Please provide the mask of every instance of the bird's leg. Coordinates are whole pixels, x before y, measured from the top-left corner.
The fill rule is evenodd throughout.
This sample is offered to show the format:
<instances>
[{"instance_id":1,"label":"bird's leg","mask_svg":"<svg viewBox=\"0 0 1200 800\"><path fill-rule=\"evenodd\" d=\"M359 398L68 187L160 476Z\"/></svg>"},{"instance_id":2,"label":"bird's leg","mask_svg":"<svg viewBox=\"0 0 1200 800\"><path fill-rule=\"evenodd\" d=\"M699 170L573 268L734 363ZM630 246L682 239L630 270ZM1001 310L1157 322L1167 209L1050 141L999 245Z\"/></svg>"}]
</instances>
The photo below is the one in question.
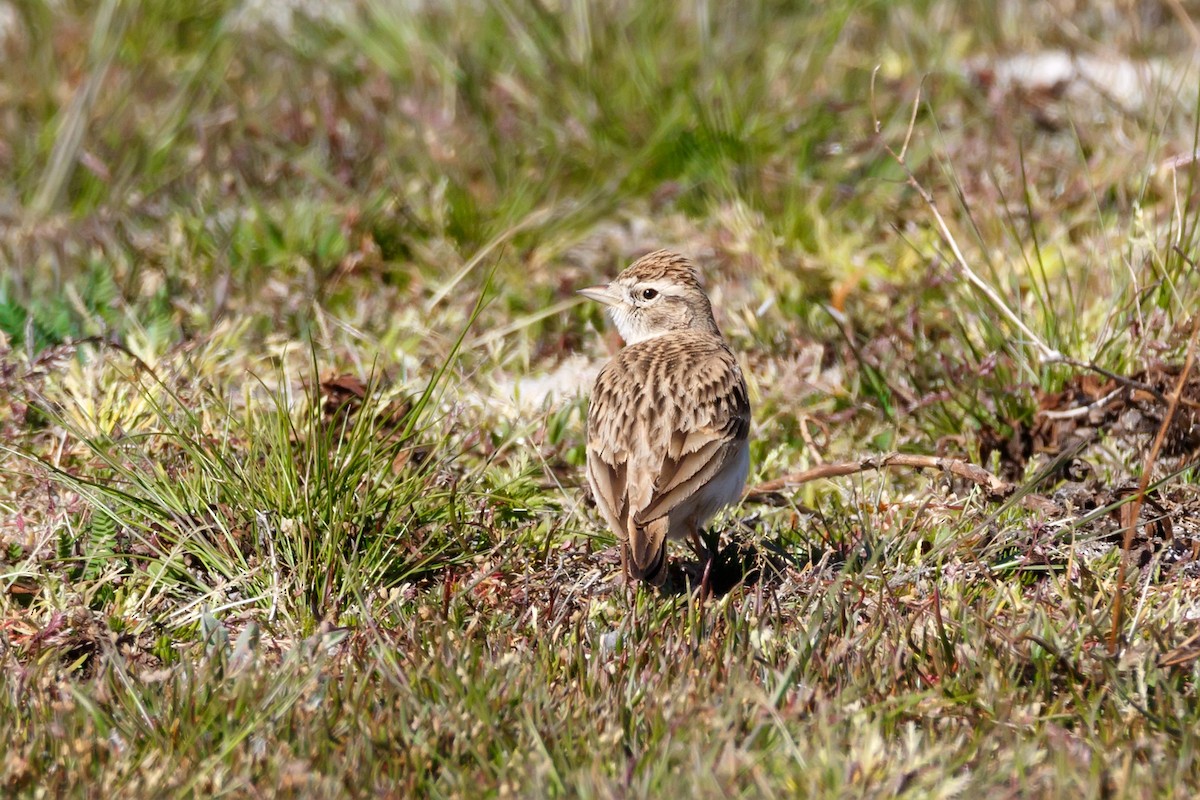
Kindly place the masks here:
<instances>
[{"instance_id":1,"label":"bird's leg","mask_svg":"<svg viewBox=\"0 0 1200 800\"><path fill-rule=\"evenodd\" d=\"M715 553L702 542L697 521L693 518L688 521L688 528L692 547L696 555L704 564L700 587L701 597L707 597L711 592L711 574L715 557Z\"/></svg>"},{"instance_id":2,"label":"bird's leg","mask_svg":"<svg viewBox=\"0 0 1200 800\"><path fill-rule=\"evenodd\" d=\"M706 599L712 595L711 582L711 573L714 561L711 555L705 564L700 585L700 595L702 599Z\"/></svg>"},{"instance_id":3,"label":"bird's leg","mask_svg":"<svg viewBox=\"0 0 1200 800\"><path fill-rule=\"evenodd\" d=\"M690 518L687 523L687 527L689 535L691 547L696 557L701 560L711 559L711 555L702 541L699 531L699 527L694 518Z\"/></svg>"}]
</instances>

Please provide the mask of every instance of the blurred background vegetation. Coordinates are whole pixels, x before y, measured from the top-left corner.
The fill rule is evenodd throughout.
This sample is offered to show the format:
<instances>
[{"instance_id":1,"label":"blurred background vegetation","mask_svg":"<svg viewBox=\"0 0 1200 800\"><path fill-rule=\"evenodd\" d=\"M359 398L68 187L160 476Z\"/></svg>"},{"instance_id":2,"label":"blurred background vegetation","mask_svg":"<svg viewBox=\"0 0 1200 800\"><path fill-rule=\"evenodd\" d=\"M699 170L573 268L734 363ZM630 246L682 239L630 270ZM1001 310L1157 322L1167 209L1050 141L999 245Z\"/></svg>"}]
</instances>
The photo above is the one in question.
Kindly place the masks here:
<instances>
[{"instance_id":1,"label":"blurred background vegetation","mask_svg":"<svg viewBox=\"0 0 1200 800\"><path fill-rule=\"evenodd\" d=\"M1192 558L1172 573L1158 555L1128 584L1118 578L1122 554L1100 518L1049 521L924 477L896 474L808 486L781 506L739 515L755 542L784 555L785 576L704 606L691 597L626 596L612 584L611 539L580 500L583 402L578 393L611 349L600 314L573 295L653 248L677 247L700 262L755 399L754 479L892 449L964 457L1031 482L1045 464L1004 458L1079 370L1043 360L1037 344L966 280L950 243L1040 341L1077 361L1128 376L1183 357L1197 296L1200 5L1180 0L961 3L944 0L715 3L359 0L11 0L0 7L0 733L9 744L0 785L18 793L331 793L951 796L971 789L1003 796L1189 794L1197 778ZM1104 492L1138 477L1146 442L1100 433L1089 461ZM1134 584L1140 592L1118 656L1106 655L1111 607ZM1174 497L1176 542L1191 541L1187 493ZM1170 476L1192 486L1187 462Z\"/></svg>"}]
</instances>

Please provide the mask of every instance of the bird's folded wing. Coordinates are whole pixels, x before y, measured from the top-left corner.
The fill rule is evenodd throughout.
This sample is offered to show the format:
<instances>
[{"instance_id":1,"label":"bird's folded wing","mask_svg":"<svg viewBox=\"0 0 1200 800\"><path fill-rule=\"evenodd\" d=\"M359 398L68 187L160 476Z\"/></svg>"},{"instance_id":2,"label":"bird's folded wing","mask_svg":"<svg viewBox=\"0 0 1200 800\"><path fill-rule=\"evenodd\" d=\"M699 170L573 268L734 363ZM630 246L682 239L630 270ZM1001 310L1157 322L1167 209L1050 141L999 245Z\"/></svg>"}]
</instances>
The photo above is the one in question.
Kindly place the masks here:
<instances>
[{"instance_id":1,"label":"bird's folded wing","mask_svg":"<svg viewBox=\"0 0 1200 800\"><path fill-rule=\"evenodd\" d=\"M645 524L664 516L707 484L737 452L738 443L732 440L714 437L698 450L684 456L677 462L669 458L665 462L659 479L662 486L654 491L649 505L634 516L638 524Z\"/></svg>"},{"instance_id":2,"label":"bird's folded wing","mask_svg":"<svg viewBox=\"0 0 1200 800\"><path fill-rule=\"evenodd\" d=\"M589 475L606 521L621 520L615 529L627 529L624 520L631 518L638 527L666 515L711 480L736 453L748 430L750 413L746 387L733 355L722 346L683 372L684 378L673 386L655 378L663 373L651 370L639 387L642 400L638 413L605 415L589 425ZM602 374L596 391L603 400L608 390Z\"/></svg>"},{"instance_id":3,"label":"bird's folded wing","mask_svg":"<svg viewBox=\"0 0 1200 800\"><path fill-rule=\"evenodd\" d=\"M587 461L587 472L597 506L610 528L619 534L626 529L626 479L627 471L625 462L611 463L596 457L589 457Z\"/></svg>"}]
</instances>

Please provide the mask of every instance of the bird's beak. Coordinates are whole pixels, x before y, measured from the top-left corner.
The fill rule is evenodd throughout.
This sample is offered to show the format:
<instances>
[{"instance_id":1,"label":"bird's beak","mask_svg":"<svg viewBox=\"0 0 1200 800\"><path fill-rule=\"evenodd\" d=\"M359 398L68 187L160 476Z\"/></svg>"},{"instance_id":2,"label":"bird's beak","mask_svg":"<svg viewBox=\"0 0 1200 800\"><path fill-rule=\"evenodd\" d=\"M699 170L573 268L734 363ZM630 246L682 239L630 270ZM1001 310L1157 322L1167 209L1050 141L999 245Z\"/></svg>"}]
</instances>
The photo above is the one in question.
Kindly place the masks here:
<instances>
[{"instance_id":1,"label":"bird's beak","mask_svg":"<svg viewBox=\"0 0 1200 800\"><path fill-rule=\"evenodd\" d=\"M602 284L578 290L577 293L607 306L612 306L617 305L621 302L621 298L618 292L608 284Z\"/></svg>"}]
</instances>

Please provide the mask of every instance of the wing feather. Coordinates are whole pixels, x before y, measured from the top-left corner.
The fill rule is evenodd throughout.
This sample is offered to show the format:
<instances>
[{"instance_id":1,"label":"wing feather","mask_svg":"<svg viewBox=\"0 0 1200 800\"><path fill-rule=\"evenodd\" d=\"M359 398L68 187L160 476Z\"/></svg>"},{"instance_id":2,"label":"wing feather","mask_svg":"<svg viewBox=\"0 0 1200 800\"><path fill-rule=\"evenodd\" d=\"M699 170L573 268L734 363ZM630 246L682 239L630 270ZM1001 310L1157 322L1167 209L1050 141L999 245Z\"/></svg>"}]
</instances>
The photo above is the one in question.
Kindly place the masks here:
<instances>
[{"instance_id":1,"label":"wing feather","mask_svg":"<svg viewBox=\"0 0 1200 800\"><path fill-rule=\"evenodd\" d=\"M592 396L588 424L588 476L600 510L614 532L629 547L636 563L656 557L671 527L664 518L713 478L738 452L748 433L750 410L745 383L734 356L717 335L688 331L665 335L623 349L599 374Z\"/></svg>"}]
</instances>

